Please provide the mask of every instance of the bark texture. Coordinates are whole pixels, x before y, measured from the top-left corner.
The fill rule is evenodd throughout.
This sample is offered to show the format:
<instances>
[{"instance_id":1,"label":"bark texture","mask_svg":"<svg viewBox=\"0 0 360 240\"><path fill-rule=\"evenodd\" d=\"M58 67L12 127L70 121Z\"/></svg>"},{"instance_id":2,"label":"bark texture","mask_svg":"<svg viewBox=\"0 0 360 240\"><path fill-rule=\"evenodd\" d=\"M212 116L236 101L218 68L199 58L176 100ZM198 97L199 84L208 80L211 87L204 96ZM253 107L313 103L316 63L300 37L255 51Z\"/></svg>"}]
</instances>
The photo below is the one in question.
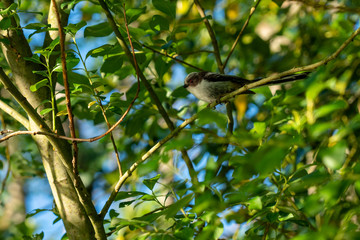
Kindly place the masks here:
<instances>
[{"instance_id":1,"label":"bark texture","mask_svg":"<svg viewBox=\"0 0 360 240\"><path fill-rule=\"evenodd\" d=\"M68 173L72 171L71 167L72 151L70 144L65 141L58 139L53 139L52 143L56 140L56 144L51 144L46 136L32 136L37 144L51 189L55 202L65 226L69 239L95 239L94 227L91 223L83 205L73 184L73 179ZM42 66L24 59L32 56L32 52L28 43L20 27L16 26L16 22L12 18L12 26L10 29L1 31L0 34L9 40L10 44L5 44L1 43L1 48L11 70L12 79L20 92L33 107L37 109L38 113L43 109L51 106L42 104L44 100L50 99L50 91L44 87L35 92L30 91L30 86L44 78L33 73L34 70L41 70ZM29 119L30 123L29 130L41 130L42 126L38 126L35 122ZM52 19L54 19L53 8L49 8L49 20L53 27L57 27ZM47 125L51 126L52 119L51 114L47 114L42 117ZM14 2L9 0L1 0L5 6L9 6ZM60 123L56 123L57 129L60 134L64 132ZM67 22L67 15L62 12L64 27ZM44 43L45 45L51 42L48 34ZM58 36L53 31L50 38L55 38ZM94 206L86 206L89 208L94 208ZM62 0L57 2L61 4ZM86 197L90 198L88 193ZM86 202L91 202L91 199Z\"/></svg>"}]
</instances>

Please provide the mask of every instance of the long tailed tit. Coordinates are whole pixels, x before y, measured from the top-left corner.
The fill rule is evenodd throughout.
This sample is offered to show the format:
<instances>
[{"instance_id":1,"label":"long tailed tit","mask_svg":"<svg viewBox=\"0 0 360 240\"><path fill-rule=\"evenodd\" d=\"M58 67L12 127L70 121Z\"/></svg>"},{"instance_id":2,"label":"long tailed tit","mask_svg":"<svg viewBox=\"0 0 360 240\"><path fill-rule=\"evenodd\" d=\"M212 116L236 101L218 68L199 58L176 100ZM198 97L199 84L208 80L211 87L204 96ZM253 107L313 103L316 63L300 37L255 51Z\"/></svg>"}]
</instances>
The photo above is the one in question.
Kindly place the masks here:
<instances>
[{"instance_id":1,"label":"long tailed tit","mask_svg":"<svg viewBox=\"0 0 360 240\"><path fill-rule=\"evenodd\" d=\"M261 80L257 79L252 81L236 76L229 75L225 75L209 72L193 72L186 77L184 81L184 88L185 88L199 99L209 103L211 103L218 100L225 95L238 89L246 85ZM295 74L280 78L260 86L265 86L269 85L280 84L302 79L306 78L310 72L305 72L303 73ZM254 93L254 92L248 90L244 92L245 94Z\"/></svg>"}]
</instances>

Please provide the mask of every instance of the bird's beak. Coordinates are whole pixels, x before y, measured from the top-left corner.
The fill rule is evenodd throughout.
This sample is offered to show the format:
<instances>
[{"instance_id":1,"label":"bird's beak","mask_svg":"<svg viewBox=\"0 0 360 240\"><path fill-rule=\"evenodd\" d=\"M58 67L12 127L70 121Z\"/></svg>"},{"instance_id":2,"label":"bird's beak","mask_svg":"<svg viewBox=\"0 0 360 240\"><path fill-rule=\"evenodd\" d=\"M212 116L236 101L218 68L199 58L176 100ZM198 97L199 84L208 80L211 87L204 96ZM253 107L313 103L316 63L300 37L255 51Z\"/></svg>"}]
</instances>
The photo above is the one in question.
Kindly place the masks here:
<instances>
[{"instance_id":1,"label":"bird's beak","mask_svg":"<svg viewBox=\"0 0 360 240\"><path fill-rule=\"evenodd\" d=\"M183 87L186 88L190 85L187 84L184 84Z\"/></svg>"}]
</instances>

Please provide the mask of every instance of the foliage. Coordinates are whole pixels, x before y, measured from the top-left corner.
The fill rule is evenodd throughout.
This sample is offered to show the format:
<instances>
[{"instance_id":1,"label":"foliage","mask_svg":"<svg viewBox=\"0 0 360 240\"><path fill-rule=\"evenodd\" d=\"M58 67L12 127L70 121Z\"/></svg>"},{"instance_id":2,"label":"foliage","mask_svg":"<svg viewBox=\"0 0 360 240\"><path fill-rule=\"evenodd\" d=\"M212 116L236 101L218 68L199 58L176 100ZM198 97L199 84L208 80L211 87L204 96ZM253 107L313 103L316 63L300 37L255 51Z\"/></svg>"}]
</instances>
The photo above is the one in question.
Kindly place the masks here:
<instances>
[{"instance_id":1,"label":"foliage","mask_svg":"<svg viewBox=\"0 0 360 240\"><path fill-rule=\"evenodd\" d=\"M236 123L232 134L228 134L228 122L224 105L211 110L187 93L182 87L183 72L189 73L195 70L188 65L173 60L165 55L172 56L204 70L216 72L218 68L212 43L203 21L210 21L220 47L221 58L225 59L252 6L252 1L200 1L207 15L201 18L194 3L185 0L125 1L126 16L137 62L176 127L185 119L198 113L198 119L180 132L137 167L118 194L104 222L107 232L115 239L167 239L355 239L360 238L358 230L360 182L359 148L360 124L359 111L360 41L357 37L335 60L315 70L306 80L275 88L262 87L254 90L257 94L237 97L233 104ZM338 1L343 8L315 8L307 1L298 3L264 0L260 3L225 69L226 73L240 75L250 79L317 62L332 54L351 34L359 24L359 5L353 1ZM111 124L115 123L127 109L137 90L136 72L121 45L115 39L114 33L97 1L71 1L61 6L70 13L69 23L65 29L68 35L67 63L73 112L82 137L94 137L107 130L105 115ZM13 16L27 33L34 55L24 60L41 64L44 68L35 72L44 78L29 88L35 92L45 86L51 90L50 107L40 111L43 115L51 113L67 125L68 116L66 111L60 62L51 67L50 56L57 50L58 39L44 49L38 42L31 42L30 38L40 38L44 32L52 30L43 23L44 12L50 1L33 1L41 4L19 2L1 10L0 30L12 27L8 20ZM126 118L113 132L123 173L159 141L171 133L151 95L142 84L138 98ZM105 199L120 177L109 136L92 143L79 143L79 171L90 192L95 194L101 191L101 203ZM23 156L34 155L34 150L23 149L13 154L12 166L22 159L30 168L13 168L13 175L41 175L38 162ZM122 35L130 47L125 25L122 1L107 1ZM181 150L187 150L199 180L190 179L188 166L184 162ZM9 129L21 129L14 119L0 111ZM23 115L23 110L9 95L0 97ZM27 234L25 239L43 239L44 232ZM1 66L11 75L11 70L1 54ZM6 239L18 239L23 236L11 236L5 230L0 235ZM0 145L0 161L5 159L5 145ZM18 136L19 140L29 142L28 138ZM70 18L77 13L81 18ZM9 44L1 37L2 44ZM55 119L51 128L55 129Z\"/></svg>"}]
</instances>

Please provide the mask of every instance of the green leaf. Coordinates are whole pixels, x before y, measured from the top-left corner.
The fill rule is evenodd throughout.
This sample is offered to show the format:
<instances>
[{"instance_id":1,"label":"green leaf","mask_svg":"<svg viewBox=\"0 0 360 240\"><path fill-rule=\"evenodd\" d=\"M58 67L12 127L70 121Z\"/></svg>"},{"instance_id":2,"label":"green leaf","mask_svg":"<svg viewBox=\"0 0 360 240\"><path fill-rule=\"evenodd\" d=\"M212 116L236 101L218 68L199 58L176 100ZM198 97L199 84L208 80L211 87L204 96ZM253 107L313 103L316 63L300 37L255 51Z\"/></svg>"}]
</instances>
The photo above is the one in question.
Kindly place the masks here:
<instances>
[{"instance_id":1,"label":"green leaf","mask_svg":"<svg viewBox=\"0 0 360 240\"><path fill-rule=\"evenodd\" d=\"M51 53L55 47L60 44L60 38L58 37L52 41L46 49L50 51Z\"/></svg>"},{"instance_id":2,"label":"green leaf","mask_svg":"<svg viewBox=\"0 0 360 240\"><path fill-rule=\"evenodd\" d=\"M81 22L80 20L80 22L76 24L71 24L73 23L67 24L69 25L65 27L65 30L69 32L74 36L75 36L78 31L83 27L87 25L87 23L86 22L82 20Z\"/></svg>"},{"instance_id":3,"label":"green leaf","mask_svg":"<svg viewBox=\"0 0 360 240\"><path fill-rule=\"evenodd\" d=\"M149 179L142 180L144 181L143 182L147 188L148 187L150 190L154 190L153 189L155 185L159 179L161 175L159 174L154 177Z\"/></svg>"},{"instance_id":4,"label":"green leaf","mask_svg":"<svg viewBox=\"0 0 360 240\"><path fill-rule=\"evenodd\" d=\"M161 80L163 76L166 72L168 72L170 67L171 67L172 64L170 63L166 63L163 59L162 57L159 57L155 59L155 68L158 74L158 76Z\"/></svg>"},{"instance_id":5,"label":"green leaf","mask_svg":"<svg viewBox=\"0 0 360 240\"><path fill-rule=\"evenodd\" d=\"M169 21L165 18L162 16L158 15L154 15L151 20L149 24L150 28L154 30L155 31L160 31L169 30Z\"/></svg>"},{"instance_id":6,"label":"green leaf","mask_svg":"<svg viewBox=\"0 0 360 240\"><path fill-rule=\"evenodd\" d=\"M72 52L68 52L66 58L66 65L67 71L71 71L74 67L78 65L80 61L80 59L76 57L76 55ZM59 61L55 67L54 67L53 71L57 72L61 72L63 71L61 59L59 57L58 61Z\"/></svg>"},{"instance_id":7,"label":"green leaf","mask_svg":"<svg viewBox=\"0 0 360 240\"><path fill-rule=\"evenodd\" d=\"M115 200L113 201L117 201L128 198L133 197L141 196L146 195L146 193L138 191L120 191L116 196Z\"/></svg>"},{"instance_id":8,"label":"green leaf","mask_svg":"<svg viewBox=\"0 0 360 240\"><path fill-rule=\"evenodd\" d=\"M42 70L44 71L33 71L34 74L36 74L40 75L44 77L48 77L48 74L46 70Z\"/></svg>"},{"instance_id":9,"label":"green leaf","mask_svg":"<svg viewBox=\"0 0 360 240\"><path fill-rule=\"evenodd\" d=\"M112 52L109 51L115 48L115 46L110 44L106 44L104 45L103 45L97 48L91 50L87 53L86 58L88 58L90 56L95 58L96 57L100 56L104 56Z\"/></svg>"},{"instance_id":10,"label":"green leaf","mask_svg":"<svg viewBox=\"0 0 360 240\"><path fill-rule=\"evenodd\" d=\"M166 212L166 219L168 219L174 217L180 210L181 209L187 206L191 200L192 200L194 196L193 194L189 194L180 199L173 204L167 207Z\"/></svg>"},{"instance_id":11,"label":"green leaf","mask_svg":"<svg viewBox=\"0 0 360 240\"><path fill-rule=\"evenodd\" d=\"M295 180L290 182L288 190L295 193L305 191L310 187L312 186L319 185L325 182L329 179L329 174L319 170L317 170L313 172Z\"/></svg>"},{"instance_id":12,"label":"green leaf","mask_svg":"<svg viewBox=\"0 0 360 240\"><path fill-rule=\"evenodd\" d=\"M170 151L175 149L178 150L191 148L194 144L194 139L193 141L192 135L187 132L182 132L175 138L165 144L164 149Z\"/></svg>"},{"instance_id":13,"label":"green leaf","mask_svg":"<svg viewBox=\"0 0 360 240\"><path fill-rule=\"evenodd\" d=\"M44 28L46 28L50 26L49 24L37 23L31 23L27 25L26 24L25 29L31 29L38 30Z\"/></svg>"},{"instance_id":14,"label":"green leaf","mask_svg":"<svg viewBox=\"0 0 360 240\"><path fill-rule=\"evenodd\" d=\"M177 88L172 91L171 96L175 98L184 98L190 93L182 86L181 86Z\"/></svg>"},{"instance_id":15,"label":"green leaf","mask_svg":"<svg viewBox=\"0 0 360 240\"><path fill-rule=\"evenodd\" d=\"M49 86L48 83L48 79L44 79L30 86L30 90L33 92L37 91L40 88L45 86Z\"/></svg>"},{"instance_id":16,"label":"green leaf","mask_svg":"<svg viewBox=\"0 0 360 240\"><path fill-rule=\"evenodd\" d=\"M17 9L18 5L17 3L12 3L10 6L5 9L4 9L0 11L0 15L5 16L11 14L11 12Z\"/></svg>"},{"instance_id":17,"label":"green leaf","mask_svg":"<svg viewBox=\"0 0 360 240\"><path fill-rule=\"evenodd\" d=\"M45 108L47 109L44 109L40 111L40 115L44 115L52 111L54 109L50 108Z\"/></svg>"},{"instance_id":18,"label":"green leaf","mask_svg":"<svg viewBox=\"0 0 360 240\"><path fill-rule=\"evenodd\" d=\"M260 197L258 196L257 196L253 198L247 202L249 205L249 210L261 210L262 208L262 202Z\"/></svg>"},{"instance_id":19,"label":"green leaf","mask_svg":"<svg viewBox=\"0 0 360 240\"><path fill-rule=\"evenodd\" d=\"M227 119L226 114L221 113L208 108L204 108L203 110L198 113L198 121L200 125L213 124L215 123L220 129L225 129L227 125Z\"/></svg>"},{"instance_id":20,"label":"green leaf","mask_svg":"<svg viewBox=\"0 0 360 240\"><path fill-rule=\"evenodd\" d=\"M113 209L112 208L109 212L109 215L111 219L118 216L120 214L118 213Z\"/></svg>"},{"instance_id":21,"label":"green leaf","mask_svg":"<svg viewBox=\"0 0 360 240\"><path fill-rule=\"evenodd\" d=\"M173 40L171 40L165 44L161 46L161 49L169 49L171 46L173 42Z\"/></svg>"},{"instance_id":22,"label":"green leaf","mask_svg":"<svg viewBox=\"0 0 360 240\"><path fill-rule=\"evenodd\" d=\"M148 194L146 194L141 197L140 198L141 200L146 201L154 201L155 200L155 196Z\"/></svg>"},{"instance_id":23,"label":"green leaf","mask_svg":"<svg viewBox=\"0 0 360 240\"><path fill-rule=\"evenodd\" d=\"M282 7L281 6L285 0L272 0L272 2L274 2L278 7Z\"/></svg>"},{"instance_id":24,"label":"green leaf","mask_svg":"<svg viewBox=\"0 0 360 240\"><path fill-rule=\"evenodd\" d=\"M152 3L155 8L173 18L174 20L176 17L176 1L174 0L152 0Z\"/></svg>"},{"instance_id":25,"label":"green leaf","mask_svg":"<svg viewBox=\"0 0 360 240\"><path fill-rule=\"evenodd\" d=\"M292 213L290 213L284 216L279 217L281 216L279 216L278 220L280 221L284 221L294 218L294 214Z\"/></svg>"},{"instance_id":26,"label":"green leaf","mask_svg":"<svg viewBox=\"0 0 360 240\"><path fill-rule=\"evenodd\" d=\"M7 17L3 18L0 22L0 29L5 30L7 30L11 25L11 19L10 17Z\"/></svg>"},{"instance_id":27,"label":"green leaf","mask_svg":"<svg viewBox=\"0 0 360 240\"><path fill-rule=\"evenodd\" d=\"M98 24L86 27L84 33L84 37L104 37L110 35L113 31L108 22L103 22Z\"/></svg>"},{"instance_id":28,"label":"green leaf","mask_svg":"<svg viewBox=\"0 0 360 240\"><path fill-rule=\"evenodd\" d=\"M347 145L345 141L344 140L337 143L337 144L333 146L328 148L324 148L320 150L319 155L326 167L331 168L329 169L335 170L340 169L345 161L346 157L346 153Z\"/></svg>"},{"instance_id":29,"label":"green leaf","mask_svg":"<svg viewBox=\"0 0 360 240\"><path fill-rule=\"evenodd\" d=\"M256 136L256 137L261 138L264 136L266 128L266 126L265 122L254 122L254 125L250 132Z\"/></svg>"},{"instance_id":30,"label":"green leaf","mask_svg":"<svg viewBox=\"0 0 360 240\"><path fill-rule=\"evenodd\" d=\"M136 201L137 200L129 200L131 201L126 201L120 202L119 207L120 208L121 208L131 205L132 203Z\"/></svg>"},{"instance_id":31,"label":"green leaf","mask_svg":"<svg viewBox=\"0 0 360 240\"><path fill-rule=\"evenodd\" d=\"M146 9L146 7L142 7L144 8L131 8L126 10L126 15L128 24L129 24L133 22L137 19L138 19L139 16L141 16L141 14L145 13Z\"/></svg>"},{"instance_id":32,"label":"green leaf","mask_svg":"<svg viewBox=\"0 0 360 240\"><path fill-rule=\"evenodd\" d=\"M24 57L25 60L33 62L38 64L42 64L43 66L43 63L40 59L38 55L34 54L33 56L29 58L30 57Z\"/></svg>"},{"instance_id":33,"label":"green leaf","mask_svg":"<svg viewBox=\"0 0 360 240\"><path fill-rule=\"evenodd\" d=\"M346 101L342 100L337 100L335 101L330 103L323 106L319 108L314 111L314 116L317 118L323 117L328 115L335 111L340 110L347 108L348 105Z\"/></svg>"},{"instance_id":34,"label":"green leaf","mask_svg":"<svg viewBox=\"0 0 360 240\"><path fill-rule=\"evenodd\" d=\"M108 73L114 73L120 70L123 63L123 56L121 55L119 56L117 56L106 58L102 66L101 67L101 72Z\"/></svg>"}]
</instances>

